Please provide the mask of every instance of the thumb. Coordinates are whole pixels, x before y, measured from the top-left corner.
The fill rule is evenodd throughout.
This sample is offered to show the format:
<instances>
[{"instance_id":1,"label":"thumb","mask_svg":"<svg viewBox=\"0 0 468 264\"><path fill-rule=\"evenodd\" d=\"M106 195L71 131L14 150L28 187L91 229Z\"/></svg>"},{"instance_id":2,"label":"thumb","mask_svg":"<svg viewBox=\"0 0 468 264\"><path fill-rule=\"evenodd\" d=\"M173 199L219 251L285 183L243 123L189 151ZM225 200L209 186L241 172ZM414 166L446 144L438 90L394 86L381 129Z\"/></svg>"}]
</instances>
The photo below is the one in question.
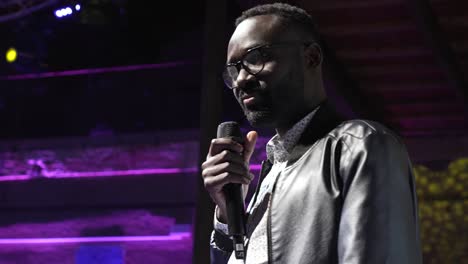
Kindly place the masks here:
<instances>
[{"instance_id":1,"label":"thumb","mask_svg":"<svg viewBox=\"0 0 468 264\"><path fill-rule=\"evenodd\" d=\"M247 133L246 138L244 144L244 154L243 152L244 161L249 162L250 159L254 151L256 142L258 137L258 135L256 131L249 131L251 132Z\"/></svg>"}]
</instances>

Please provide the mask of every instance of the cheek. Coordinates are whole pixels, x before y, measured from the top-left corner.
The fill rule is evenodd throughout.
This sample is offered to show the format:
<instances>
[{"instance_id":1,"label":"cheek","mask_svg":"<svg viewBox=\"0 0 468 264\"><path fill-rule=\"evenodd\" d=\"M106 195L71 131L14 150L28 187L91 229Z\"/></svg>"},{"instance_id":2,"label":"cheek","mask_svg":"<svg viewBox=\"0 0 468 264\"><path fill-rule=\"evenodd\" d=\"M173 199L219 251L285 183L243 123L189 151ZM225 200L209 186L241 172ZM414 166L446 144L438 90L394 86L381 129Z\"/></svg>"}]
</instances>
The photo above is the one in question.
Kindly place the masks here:
<instances>
[{"instance_id":1,"label":"cheek","mask_svg":"<svg viewBox=\"0 0 468 264\"><path fill-rule=\"evenodd\" d=\"M293 111L302 104L305 96L303 88L303 84L301 76L298 76L298 73L293 70L288 71L290 72L285 72L277 82L274 91L276 92L272 95L274 96L274 101L279 109L284 109L281 111L286 112Z\"/></svg>"},{"instance_id":2,"label":"cheek","mask_svg":"<svg viewBox=\"0 0 468 264\"><path fill-rule=\"evenodd\" d=\"M267 61L269 62L265 62L264 69L263 67L262 74L270 74L277 71L277 69L279 66L278 62L276 61Z\"/></svg>"},{"instance_id":3,"label":"cheek","mask_svg":"<svg viewBox=\"0 0 468 264\"><path fill-rule=\"evenodd\" d=\"M287 68L280 64L276 62L270 62L266 64L262 72L262 76L259 76L265 83L267 87L270 91L274 91L277 90L279 85L283 85L285 79L287 79Z\"/></svg>"},{"instance_id":4,"label":"cheek","mask_svg":"<svg viewBox=\"0 0 468 264\"><path fill-rule=\"evenodd\" d=\"M268 94L272 104L276 106L277 109L282 108L291 108L295 106L290 103L297 101L298 97L298 93L297 89L299 84L298 81L299 81L297 69L286 63L281 64L276 62L270 62L266 64L261 76L260 80L263 85L264 83L266 88L265 90L267 94Z\"/></svg>"}]
</instances>

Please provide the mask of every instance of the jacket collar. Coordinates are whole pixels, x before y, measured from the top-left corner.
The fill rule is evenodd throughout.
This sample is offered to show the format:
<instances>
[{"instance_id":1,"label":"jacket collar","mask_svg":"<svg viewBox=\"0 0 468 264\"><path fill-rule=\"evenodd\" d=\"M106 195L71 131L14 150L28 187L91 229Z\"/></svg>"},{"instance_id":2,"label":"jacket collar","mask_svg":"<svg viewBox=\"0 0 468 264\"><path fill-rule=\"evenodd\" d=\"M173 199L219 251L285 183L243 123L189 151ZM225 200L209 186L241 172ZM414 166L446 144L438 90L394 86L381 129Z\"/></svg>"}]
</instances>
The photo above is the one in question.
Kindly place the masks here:
<instances>
[{"instance_id":1,"label":"jacket collar","mask_svg":"<svg viewBox=\"0 0 468 264\"><path fill-rule=\"evenodd\" d=\"M296 145L295 146L292 151L288 164L289 165L293 163L303 155L315 142L324 137L341 123L346 120L336 112L331 104L326 100L321 103L320 107L315 114L311 121L305 129Z\"/></svg>"}]
</instances>

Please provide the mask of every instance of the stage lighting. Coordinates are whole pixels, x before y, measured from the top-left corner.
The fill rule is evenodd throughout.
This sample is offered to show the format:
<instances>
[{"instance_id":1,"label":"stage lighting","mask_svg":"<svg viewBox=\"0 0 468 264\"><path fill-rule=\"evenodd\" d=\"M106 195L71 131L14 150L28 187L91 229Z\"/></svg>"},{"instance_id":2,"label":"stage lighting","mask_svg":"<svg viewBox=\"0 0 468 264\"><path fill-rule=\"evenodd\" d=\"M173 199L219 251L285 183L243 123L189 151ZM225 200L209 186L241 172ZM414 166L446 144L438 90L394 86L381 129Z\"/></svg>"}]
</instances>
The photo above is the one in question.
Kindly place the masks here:
<instances>
[{"instance_id":1,"label":"stage lighting","mask_svg":"<svg viewBox=\"0 0 468 264\"><path fill-rule=\"evenodd\" d=\"M55 12L55 16L59 18L61 18L63 16L61 8L60 10L56 10Z\"/></svg>"},{"instance_id":2,"label":"stage lighting","mask_svg":"<svg viewBox=\"0 0 468 264\"><path fill-rule=\"evenodd\" d=\"M75 10L78 11L81 9L81 6L78 4L75 5Z\"/></svg>"},{"instance_id":3,"label":"stage lighting","mask_svg":"<svg viewBox=\"0 0 468 264\"><path fill-rule=\"evenodd\" d=\"M70 7L66 7L62 8L57 10L56 9L54 13L57 18L61 18L72 14L73 13L73 9ZM75 7L75 8L77 11L81 9L81 6L77 4Z\"/></svg>"},{"instance_id":4,"label":"stage lighting","mask_svg":"<svg viewBox=\"0 0 468 264\"><path fill-rule=\"evenodd\" d=\"M17 53L16 49L12 48L9 48L6 53L6 59L8 63L12 63L16 61L18 53L17 55Z\"/></svg>"}]
</instances>

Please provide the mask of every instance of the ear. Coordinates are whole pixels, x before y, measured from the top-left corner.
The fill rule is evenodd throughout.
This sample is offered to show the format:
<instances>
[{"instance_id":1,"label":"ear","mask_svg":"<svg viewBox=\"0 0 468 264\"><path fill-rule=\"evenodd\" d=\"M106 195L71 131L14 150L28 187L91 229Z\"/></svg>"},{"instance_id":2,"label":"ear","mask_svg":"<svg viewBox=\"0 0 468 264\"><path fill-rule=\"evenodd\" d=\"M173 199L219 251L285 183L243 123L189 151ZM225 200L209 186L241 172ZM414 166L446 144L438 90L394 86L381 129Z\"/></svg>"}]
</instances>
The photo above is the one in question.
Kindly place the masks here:
<instances>
[{"instance_id":1,"label":"ear","mask_svg":"<svg viewBox=\"0 0 468 264\"><path fill-rule=\"evenodd\" d=\"M321 48L316 42L309 44L304 48L304 52L306 65L311 67L314 68L320 65L321 65L323 59L322 52Z\"/></svg>"}]
</instances>

